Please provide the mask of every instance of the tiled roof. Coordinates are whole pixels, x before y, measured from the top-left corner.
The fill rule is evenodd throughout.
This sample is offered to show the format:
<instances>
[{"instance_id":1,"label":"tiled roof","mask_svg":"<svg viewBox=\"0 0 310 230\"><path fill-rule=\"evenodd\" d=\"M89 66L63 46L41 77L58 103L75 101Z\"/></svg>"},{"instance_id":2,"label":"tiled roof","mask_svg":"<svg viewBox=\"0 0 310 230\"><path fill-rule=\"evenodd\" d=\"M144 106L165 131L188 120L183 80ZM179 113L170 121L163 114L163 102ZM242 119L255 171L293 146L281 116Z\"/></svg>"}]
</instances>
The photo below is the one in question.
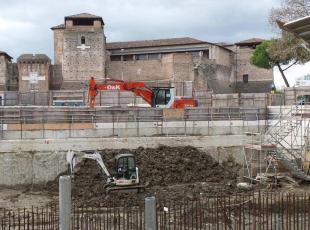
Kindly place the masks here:
<instances>
[{"instance_id":1,"label":"tiled roof","mask_svg":"<svg viewBox=\"0 0 310 230\"><path fill-rule=\"evenodd\" d=\"M45 61L50 61L50 59L47 55L43 54L23 54L17 58L17 61L25 61L34 60L38 61L36 60Z\"/></svg>"},{"instance_id":2,"label":"tiled roof","mask_svg":"<svg viewBox=\"0 0 310 230\"><path fill-rule=\"evenodd\" d=\"M95 15L87 13L82 13L78 14L67 16L64 18L102 18L102 17Z\"/></svg>"},{"instance_id":3,"label":"tiled roof","mask_svg":"<svg viewBox=\"0 0 310 230\"><path fill-rule=\"evenodd\" d=\"M310 27L309 29L310 21L310 16L305 16L307 17L300 18L296 20L286 23L279 21L277 21L278 24L280 28L287 31L292 33L296 36L303 39L305 41L310 45Z\"/></svg>"},{"instance_id":4,"label":"tiled roof","mask_svg":"<svg viewBox=\"0 0 310 230\"><path fill-rule=\"evenodd\" d=\"M14 59L12 57L5 52L4 51L0 51L0 57L2 55L6 56L9 60Z\"/></svg>"},{"instance_id":5,"label":"tiled roof","mask_svg":"<svg viewBox=\"0 0 310 230\"><path fill-rule=\"evenodd\" d=\"M215 45L222 46L224 47L233 45L234 44L223 42L217 42L219 43L215 43Z\"/></svg>"},{"instance_id":6,"label":"tiled roof","mask_svg":"<svg viewBox=\"0 0 310 230\"><path fill-rule=\"evenodd\" d=\"M266 40L259 38L252 38L250 39L245 40L235 43L237 45L256 45L261 43Z\"/></svg>"},{"instance_id":7,"label":"tiled roof","mask_svg":"<svg viewBox=\"0 0 310 230\"><path fill-rule=\"evenodd\" d=\"M160 39L154 40L147 40L135 41L121 42L117 42L107 43L107 46L106 44L108 50L117 49L122 49L146 47L152 47L165 46L180 45L195 44L199 44L208 43L206 42L188 37L184 37L182 38Z\"/></svg>"},{"instance_id":8,"label":"tiled roof","mask_svg":"<svg viewBox=\"0 0 310 230\"><path fill-rule=\"evenodd\" d=\"M55 26L51 28L52 30L59 29L64 29L65 27L65 25L64 24L60 24L60 25Z\"/></svg>"},{"instance_id":9,"label":"tiled roof","mask_svg":"<svg viewBox=\"0 0 310 230\"><path fill-rule=\"evenodd\" d=\"M82 18L87 19L85 18L90 19L99 19L102 23L103 25L104 23L102 17L95 15L87 13L79 13L81 14L77 14L68 16L65 17L65 20L70 19L84 19Z\"/></svg>"}]
</instances>

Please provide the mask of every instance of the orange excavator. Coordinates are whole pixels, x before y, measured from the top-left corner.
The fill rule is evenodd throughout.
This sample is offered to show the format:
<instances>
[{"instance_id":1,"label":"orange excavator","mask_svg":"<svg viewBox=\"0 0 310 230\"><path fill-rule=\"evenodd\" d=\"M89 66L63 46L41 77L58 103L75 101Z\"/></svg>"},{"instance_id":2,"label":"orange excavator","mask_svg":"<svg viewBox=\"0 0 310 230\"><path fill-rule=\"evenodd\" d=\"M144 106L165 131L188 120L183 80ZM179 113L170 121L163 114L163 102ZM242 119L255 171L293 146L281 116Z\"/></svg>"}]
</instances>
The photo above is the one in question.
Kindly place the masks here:
<instances>
[{"instance_id":1,"label":"orange excavator","mask_svg":"<svg viewBox=\"0 0 310 230\"><path fill-rule=\"evenodd\" d=\"M99 90L106 90L131 91L135 95L140 97L152 107L165 108L176 108L197 107L197 102L194 98L176 97L174 96L174 92L172 87L158 87L150 88L146 86L144 82L127 82L120 80L111 79L107 79L104 83L100 84L96 84L95 79L92 77L89 83L88 96L88 101L91 108L95 107L96 94L97 95Z\"/></svg>"}]
</instances>

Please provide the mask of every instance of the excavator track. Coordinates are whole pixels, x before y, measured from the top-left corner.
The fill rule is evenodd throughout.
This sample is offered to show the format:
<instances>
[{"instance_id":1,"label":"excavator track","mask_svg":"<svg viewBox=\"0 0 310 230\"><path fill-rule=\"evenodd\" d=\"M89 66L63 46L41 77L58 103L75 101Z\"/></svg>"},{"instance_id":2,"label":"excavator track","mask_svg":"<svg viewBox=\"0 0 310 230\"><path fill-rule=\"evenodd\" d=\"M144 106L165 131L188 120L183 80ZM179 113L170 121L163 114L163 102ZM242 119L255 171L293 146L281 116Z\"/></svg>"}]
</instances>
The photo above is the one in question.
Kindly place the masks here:
<instances>
[{"instance_id":1,"label":"excavator track","mask_svg":"<svg viewBox=\"0 0 310 230\"><path fill-rule=\"evenodd\" d=\"M143 185L132 185L130 186L114 186L106 187L105 189L107 194L118 192L131 193L140 193L145 191L145 186Z\"/></svg>"}]
</instances>

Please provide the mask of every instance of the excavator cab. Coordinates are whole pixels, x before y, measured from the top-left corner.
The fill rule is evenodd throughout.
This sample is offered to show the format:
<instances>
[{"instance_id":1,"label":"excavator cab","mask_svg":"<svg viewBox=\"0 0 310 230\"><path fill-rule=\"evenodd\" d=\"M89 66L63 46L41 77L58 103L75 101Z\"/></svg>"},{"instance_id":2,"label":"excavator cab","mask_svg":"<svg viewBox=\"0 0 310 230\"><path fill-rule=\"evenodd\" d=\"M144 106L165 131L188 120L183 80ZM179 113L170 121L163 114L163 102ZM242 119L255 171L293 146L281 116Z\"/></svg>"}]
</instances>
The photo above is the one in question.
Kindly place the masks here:
<instances>
[{"instance_id":1,"label":"excavator cab","mask_svg":"<svg viewBox=\"0 0 310 230\"><path fill-rule=\"evenodd\" d=\"M156 87L152 89L154 94L153 101L154 107L163 108L169 108L173 100L172 101L173 97L172 88L170 87Z\"/></svg>"},{"instance_id":2,"label":"excavator cab","mask_svg":"<svg viewBox=\"0 0 310 230\"><path fill-rule=\"evenodd\" d=\"M133 154L128 153L126 154L118 154L115 158L115 172L116 172L115 176L117 180L119 179L132 180L136 180L138 179L137 170L135 162L135 158Z\"/></svg>"}]
</instances>

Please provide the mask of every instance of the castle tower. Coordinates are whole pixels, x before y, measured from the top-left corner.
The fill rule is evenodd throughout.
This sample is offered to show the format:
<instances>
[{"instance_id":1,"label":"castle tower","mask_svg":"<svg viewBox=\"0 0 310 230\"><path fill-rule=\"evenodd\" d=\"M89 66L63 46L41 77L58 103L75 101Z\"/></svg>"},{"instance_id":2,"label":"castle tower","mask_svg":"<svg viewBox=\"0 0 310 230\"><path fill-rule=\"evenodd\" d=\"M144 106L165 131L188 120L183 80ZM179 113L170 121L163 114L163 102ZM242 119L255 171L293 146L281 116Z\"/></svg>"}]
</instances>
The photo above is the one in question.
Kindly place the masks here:
<instances>
[{"instance_id":1,"label":"castle tower","mask_svg":"<svg viewBox=\"0 0 310 230\"><path fill-rule=\"evenodd\" d=\"M7 84L9 80L9 63L11 63L12 57L7 54L6 52L0 51L0 91L7 90L9 88Z\"/></svg>"},{"instance_id":2,"label":"castle tower","mask_svg":"<svg viewBox=\"0 0 310 230\"><path fill-rule=\"evenodd\" d=\"M19 91L24 92L32 91L36 91L45 92L49 90L49 84L50 70L51 60L44 54L24 54L17 58L17 62L19 75Z\"/></svg>"},{"instance_id":3,"label":"castle tower","mask_svg":"<svg viewBox=\"0 0 310 230\"><path fill-rule=\"evenodd\" d=\"M105 46L104 23L101 17L86 13L74 15L65 17L65 23L51 28L54 33L54 64L52 82L55 81L59 82L59 78L62 78L61 89L69 89L67 90L85 88L85 84L90 79L91 75L97 79L103 79L105 75Z\"/></svg>"}]
</instances>

